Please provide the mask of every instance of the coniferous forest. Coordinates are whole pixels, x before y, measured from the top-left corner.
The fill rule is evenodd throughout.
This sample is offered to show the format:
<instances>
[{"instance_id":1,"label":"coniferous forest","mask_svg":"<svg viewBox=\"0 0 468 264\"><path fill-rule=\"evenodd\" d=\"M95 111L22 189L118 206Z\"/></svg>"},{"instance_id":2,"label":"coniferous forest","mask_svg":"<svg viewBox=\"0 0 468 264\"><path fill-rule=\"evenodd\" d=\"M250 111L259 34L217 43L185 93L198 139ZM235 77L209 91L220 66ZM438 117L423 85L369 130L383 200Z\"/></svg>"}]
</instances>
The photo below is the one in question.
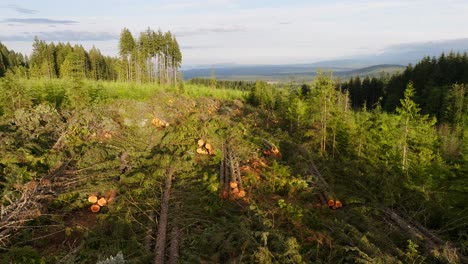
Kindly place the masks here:
<instances>
[{"instance_id":1,"label":"coniferous forest","mask_svg":"<svg viewBox=\"0 0 468 264\"><path fill-rule=\"evenodd\" d=\"M179 72L182 56L177 39L170 33L148 29L134 37L128 29L121 30L118 57L104 56L96 47L86 51L83 46L34 40L32 55L24 56L0 44L0 180L1 205L0 226L0 263L468 263L468 208L466 202L468 190L468 61L466 54L442 54L436 58L427 57L394 75L340 80L331 73L319 72L313 82L272 84L262 81L255 82L196 79L184 82Z\"/></svg>"}]
</instances>

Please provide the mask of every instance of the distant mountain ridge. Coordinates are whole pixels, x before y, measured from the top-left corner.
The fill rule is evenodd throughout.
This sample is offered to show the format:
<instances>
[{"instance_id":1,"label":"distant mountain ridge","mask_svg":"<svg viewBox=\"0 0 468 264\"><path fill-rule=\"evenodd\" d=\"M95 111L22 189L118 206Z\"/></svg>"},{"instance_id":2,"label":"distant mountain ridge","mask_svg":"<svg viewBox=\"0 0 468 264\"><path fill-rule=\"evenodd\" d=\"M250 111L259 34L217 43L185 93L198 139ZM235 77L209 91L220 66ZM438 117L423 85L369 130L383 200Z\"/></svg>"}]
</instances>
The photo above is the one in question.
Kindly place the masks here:
<instances>
[{"instance_id":1,"label":"distant mountain ridge","mask_svg":"<svg viewBox=\"0 0 468 264\"><path fill-rule=\"evenodd\" d=\"M258 79L269 80L282 80L290 78L296 78L311 79L316 75L318 70L321 70L325 72L333 72L334 76L349 77L357 75L364 76L379 76L382 72L391 74L399 71L403 71L406 67L402 65L390 64L374 65L362 68L330 67L324 67L313 64L306 64L302 65L268 65L246 66L242 66L218 68L200 68L196 69L182 70L184 79L201 78L211 78L213 70L217 79L234 80L254 80Z\"/></svg>"},{"instance_id":2,"label":"distant mountain ridge","mask_svg":"<svg viewBox=\"0 0 468 264\"><path fill-rule=\"evenodd\" d=\"M468 38L461 38L452 40L427 42L421 43L410 43L390 46L381 52L382 53L333 59L304 64L266 65L238 65L230 63L210 65L201 65L189 67L185 67L182 71L185 80L197 77L201 77L205 78L210 77L213 68L217 78L222 79L243 79L247 80L254 79L283 79L289 76L296 76L307 77L314 76L318 69L325 71L332 71L339 76L362 75L372 75L376 74L376 70L392 73L396 71L403 70L406 65L416 63L426 56L437 57L443 53L457 52L463 53L468 51Z\"/></svg>"}]
</instances>

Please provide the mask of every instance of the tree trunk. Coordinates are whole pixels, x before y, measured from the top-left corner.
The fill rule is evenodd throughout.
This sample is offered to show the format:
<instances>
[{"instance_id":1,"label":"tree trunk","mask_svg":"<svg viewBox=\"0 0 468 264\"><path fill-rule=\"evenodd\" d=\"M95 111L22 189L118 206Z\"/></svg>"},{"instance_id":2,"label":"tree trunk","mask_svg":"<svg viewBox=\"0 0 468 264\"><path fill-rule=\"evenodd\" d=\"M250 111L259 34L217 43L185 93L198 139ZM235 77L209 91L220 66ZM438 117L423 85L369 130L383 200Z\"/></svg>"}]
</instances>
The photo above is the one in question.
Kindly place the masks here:
<instances>
[{"instance_id":1,"label":"tree trunk","mask_svg":"<svg viewBox=\"0 0 468 264\"><path fill-rule=\"evenodd\" d=\"M409 119L408 117L405 126L404 140L403 145L402 165L402 169L405 170L407 169L407 141L408 133L409 127L408 129L409 123Z\"/></svg>"},{"instance_id":2,"label":"tree trunk","mask_svg":"<svg viewBox=\"0 0 468 264\"><path fill-rule=\"evenodd\" d=\"M178 261L179 257L179 248L180 234L180 230L178 226L179 225L174 225L171 232L170 252L169 259L169 264L176 264L180 261Z\"/></svg>"},{"instance_id":3,"label":"tree trunk","mask_svg":"<svg viewBox=\"0 0 468 264\"><path fill-rule=\"evenodd\" d=\"M167 227L168 219L169 205L170 195L172 180L172 169L169 169L166 174L165 186L165 190L163 196L161 207L160 218L158 228L157 238L155 248L155 253L154 264L163 264L165 259L166 239Z\"/></svg>"}]
</instances>

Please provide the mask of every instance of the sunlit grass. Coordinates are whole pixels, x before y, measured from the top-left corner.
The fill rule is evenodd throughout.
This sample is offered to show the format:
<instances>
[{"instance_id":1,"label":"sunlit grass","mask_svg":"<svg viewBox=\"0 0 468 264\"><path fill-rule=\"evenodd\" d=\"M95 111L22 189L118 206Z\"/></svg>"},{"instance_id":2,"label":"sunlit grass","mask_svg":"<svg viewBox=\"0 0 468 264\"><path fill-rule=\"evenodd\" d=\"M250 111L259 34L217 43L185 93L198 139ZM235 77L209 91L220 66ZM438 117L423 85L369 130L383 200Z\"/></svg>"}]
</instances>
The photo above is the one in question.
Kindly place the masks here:
<instances>
[{"instance_id":1,"label":"sunlit grass","mask_svg":"<svg viewBox=\"0 0 468 264\"><path fill-rule=\"evenodd\" d=\"M94 92L98 93L103 97L109 99L124 99L145 100L157 95L157 93L161 92L180 93L194 98L205 97L210 97L223 100L244 99L247 92L239 90L227 89L220 89L208 87L200 85L186 84L180 84L176 86L161 85L153 83L133 83L105 81L82 80L60 79L21 79L19 81L23 87L32 93L34 98L38 98L42 97L46 94L63 91L72 91L75 89L86 89L89 93Z\"/></svg>"}]
</instances>

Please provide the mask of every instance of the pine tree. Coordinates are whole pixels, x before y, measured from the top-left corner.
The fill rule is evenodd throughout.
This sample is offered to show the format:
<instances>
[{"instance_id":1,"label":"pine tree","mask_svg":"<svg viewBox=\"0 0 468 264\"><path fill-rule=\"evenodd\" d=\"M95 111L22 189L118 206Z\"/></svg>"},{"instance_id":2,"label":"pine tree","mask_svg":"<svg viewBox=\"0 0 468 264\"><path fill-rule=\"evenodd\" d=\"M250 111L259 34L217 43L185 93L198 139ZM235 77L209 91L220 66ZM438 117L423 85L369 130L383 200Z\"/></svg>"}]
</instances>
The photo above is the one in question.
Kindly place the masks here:
<instances>
[{"instance_id":1,"label":"pine tree","mask_svg":"<svg viewBox=\"0 0 468 264\"><path fill-rule=\"evenodd\" d=\"M130 31L126 28L124 28L121 33L120 37L119 46L119 52L124 63L125 64L126 80L129 81L133 80L132 67L132 53L135 49L136 45L135 41Z\"/></svg>"},{"instance_id":2,"label":"pine tree","mask_svg":"<svg viewBox=\"0 0 468 264\"><path fill-rule=\"evenodd\" d=\"M434 158L433 150L436 139L434 127L436 119L430 119L428 115L420 115L420 109L413 99L415 91L412 83L409 83L404 93L404 98L400 100L401 106L396 109L400 119L399 128L401 132L398 146L401 153L401 169L408 175L407 182L409 188L425 188L425 185L430 184L431 180L431 172L427 171L422 172L419 168L427 168Z\"/></svg>"}]
</instances>

